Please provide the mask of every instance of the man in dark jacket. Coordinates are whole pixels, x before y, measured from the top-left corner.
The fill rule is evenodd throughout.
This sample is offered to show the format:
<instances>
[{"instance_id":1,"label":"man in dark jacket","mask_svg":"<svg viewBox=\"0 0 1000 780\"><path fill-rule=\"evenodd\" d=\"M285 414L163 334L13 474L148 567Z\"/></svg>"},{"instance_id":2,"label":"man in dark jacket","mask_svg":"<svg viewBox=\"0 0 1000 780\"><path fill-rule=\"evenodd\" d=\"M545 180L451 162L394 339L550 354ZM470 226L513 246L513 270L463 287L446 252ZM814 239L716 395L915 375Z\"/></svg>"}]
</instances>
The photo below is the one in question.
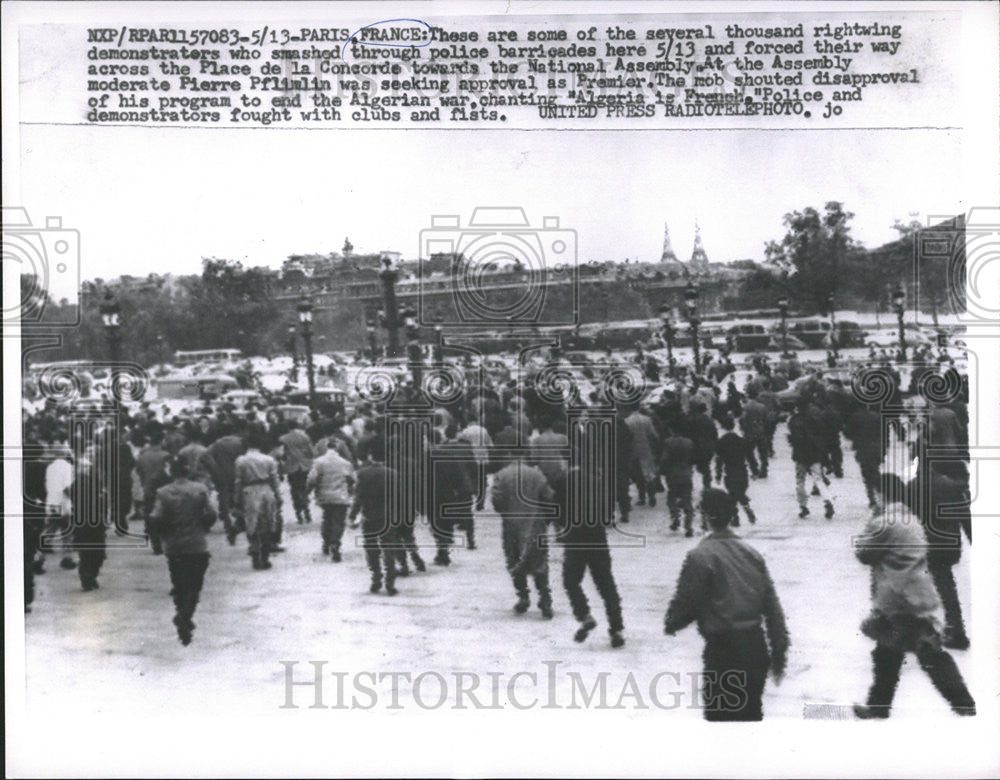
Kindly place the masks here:
<instances>
[{"instance_id":1,"label":"man in dark jacket","mask_svg":"<svg viewBox=\"0 0 1000 780\"><path fill-rule=\"evenodd\" d=\"M707 414L705 405L698 401L692 401L690 405L689 436L693 445L693 458L695 465L702 476L703 489L708 489L712 485L711 468L711 463L715 453L718 434L715 424Z\"/></svg>"},{"instance_id":2,"label":"man in dark jacket","mask_svg":"<svg viewBox=\"0 0 1000 780\"><path fill-rule=\"evenodd\" d=\"M594 486L607 479L597 468L578 465L584 460L579 457L576 463L567 471L560 473L552 484L556 502L559 507L556 538L564 545L563 582L575 617L580 625L574 636L574 641L582 643L597 625L582 587L582 581L588 568L605 607L611 644L616 649L626 644L622 633L624 628L620 598L611 569L611 558L607 538L607 528L612 524L614 507L610 483L598 490ZM595 504L593 496L605 497L607 501Z\"/></svg>"},{"instance_id":3,"label":"man in dark jacket","mask_svg":"<svg viewBox=\"0 0 1000 780\"><path fill-rule=\"evenodd\" d=\"M212 472L218 495L219 516L223 522L229 544L234 545L238 531L235 523L231 517L231 510L234 498L235 470L235 461L242 455L244 447L242 438L236 434L233 424L225 421L220 427L220 437L208 447L208 457L212 467Z\"/></svg>"},{"instance_id":4,"label":"man in dark jacket","mask_svg":"<svg viewBox=\"0 0 1000 780\"><path fill-rule=\"evenodd\" d=\"M888 426L884 425L882 417L874 406L862 405L850 414L847 418L844 430L845 436L851 441L867 494L870 508L874 511L880 510L881 506L879 476L887 444Z\"/></svg>"},{"instance_id":5,"label":"man in dark jacket","mask_svg":"<svg viewBox=\"0 0 1000 780\"><path fill-rule=\"evenodd\" d=\"M190 644L195 626L192 620L201 592L209 560L205 535L215 522L216 514L210 503L208 488L201 482L190 479L190 459L174 458L171 468L173 481L158 489L150 518L164 544L173 589L172 593L176 611L173 621L177 629L179 640L185 645Z\"/></svg>"},{"instance_id":6,"label":"man in dark jacket","mask_svg":"<svg viewBox=\"0 0 1000 780\"><path fill-rule=\"evenodd\" d=\"M735 503L726 492L711 488L702 495L702 512L712 530L685 558L675 592L665 618L665 633L671 636L694 621L705 640L704 659L704 718L710 721L754 721L763 719L761 699L769 667L777 684L783 679L789 643L784 614L764 559L757 551L732 533L728 526L736 510ZM762 620L766 628L766 638L761 626Z\"/></svg>"},{"instance_id":7,"label":"man in dark jacket","mask_svg":"<svg viewBox=\"0 0 1000 780\"><path fill-rule=\"evenodd\" d=\"M752 387L748 389L747 399L743 405L740 423L743 436L748 446L749 464L752 473L755 477L766 478L768 474L769 446L767 435L768 419L768 412L766 408L757 398L759 390Z\"/></svg>"},{"instance_id":8,"label":"man in dark jacket","mask_svg":"<svg viewBox=\"0 0 1000 780\"><path fill-rule=\"evenodd\" d=\"M789 420L788 429L788 438L796 471L796 495L800 508L799 518L804 518L810 515L807 503L808 497L805 486L806 477L811 476L813 480L813 494L821 496L824 500L825 516L829 519L834 515L834 508L831 500L823 495L819 487L820 480L826 485L830 483L823 472L824 448L824 440L822 430L815 411L807 398L803 397L798 400L795 412Z\"/></svg>"},{"instance_id":9,"label":"man in dark jacket","mask_svg":"<svg viewBox=\"0 0 1000 780\"><path fill-rule=\"evenodd\" d=\"M170 479L167 468L171 455L164 446L164 432L160 423L150 423L147 433L149 444L139 453L135 466L142 485L145 508L144 513L147 519L147 533L150 538L154 554L162 554L162 543L154 528L150 526L148 519L154 504L156 491Z\"/></svg>"},{"instance_id":10,"label":"man in dark jacket","mask_svg":"<svg viewBox=\"0 0 1000 780\"><path fill-rule=\"evenodd\" d=\"M690 538L693 534L692 522L693 516L692 494L693 488L693 445L690 439L683 436L677 431L676 422L669 422L665 424L666 437L663 443L661 470L664 475L667 487L667 502L671 518L670 530L675 531L679 529L681 512L684 516L685 535Z\"/></svg>"},{"instance_id":11,"label":"man in dark jacket","mask_svg":"<svg viewBox=\"0 0 1000 780\"><path fill-rule=\"evenodd\" d=\"M431 496L430 500L432 531L438 549L433 563L442 566L451 565L450 548L454 542L454 531L455 527L470 529L472 524L472 505L476 494L474 456L471 446L466 442L447 441L438 444L431 450L430 471ZM454 432L454 423L449 423L448 432Z\"/></svg>"},{"instance_id":12,"label":"man in dark jacket","mask_svg":"<svg viewBox=\"0 0 1000 780\"><path fill-rule=\"evenodd\" d=\"M746 493L749 485L749 475L748 470L752 456L747 442L735 432L733 419L725 415L720 422L725 432L716 445L716 480L722 482L732 499L742 506L750 523L755 523L756 517L750 506L749 499ZM739 525L738 514L734 512L732 520L734 527Z\"/></svg>"},{"instance_id":13,"label":"man in dark jacket","mask_svg":"<svg viewBox=\"0 0 1000 780\"><path fill-rule=\"evenodd\" d=\"M85 457L79 457L74 464L73 482L70 489L73 523L72 534L73 544L78 549L79 561L78 573L83 591L92 591L99 587L97 578L106 556L106 534L110 500L106 480L97 468Z\"/></svg>"},{"instance_id":14,"label":"man in dark jacket","mask_svg":"<svg viewBox=\"0 0 1000 780\"><path fill-rule=\"evenodd\" d=\"M357 483L355 496L349 515L352 520L362 513L363 546L371 576L370 593L379 593L383 584L383 566L386 593L391 596L396 595L396 550L398 531L398 519L393 517L392 507L398 486L398 473L385 465L385 441L374 436L367 447L368 460L356 473Z\"/></svg>"}]
</instances>

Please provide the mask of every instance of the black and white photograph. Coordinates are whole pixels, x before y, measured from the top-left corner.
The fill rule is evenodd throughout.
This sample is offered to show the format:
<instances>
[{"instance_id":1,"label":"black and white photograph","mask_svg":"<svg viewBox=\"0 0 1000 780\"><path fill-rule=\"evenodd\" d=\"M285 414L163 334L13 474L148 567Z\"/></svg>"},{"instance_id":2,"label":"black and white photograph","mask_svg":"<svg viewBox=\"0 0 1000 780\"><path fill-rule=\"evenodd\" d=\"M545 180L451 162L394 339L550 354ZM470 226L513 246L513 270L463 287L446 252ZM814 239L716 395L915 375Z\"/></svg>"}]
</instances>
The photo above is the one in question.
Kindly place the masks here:
<instances>
[{"instance_id":1,"label":"black and white photograph","mask_svg":"<svg viewBox=\"0 0 1000 780\"><path fill-rule=\"evenodd\" d=\"M558 776L991 777L1000 772L998 498L1000 340L1000 17L993 3L240 3L31 3L3 3L3 258L6 774L13 777Z\"/></svg>"}]
</instances>

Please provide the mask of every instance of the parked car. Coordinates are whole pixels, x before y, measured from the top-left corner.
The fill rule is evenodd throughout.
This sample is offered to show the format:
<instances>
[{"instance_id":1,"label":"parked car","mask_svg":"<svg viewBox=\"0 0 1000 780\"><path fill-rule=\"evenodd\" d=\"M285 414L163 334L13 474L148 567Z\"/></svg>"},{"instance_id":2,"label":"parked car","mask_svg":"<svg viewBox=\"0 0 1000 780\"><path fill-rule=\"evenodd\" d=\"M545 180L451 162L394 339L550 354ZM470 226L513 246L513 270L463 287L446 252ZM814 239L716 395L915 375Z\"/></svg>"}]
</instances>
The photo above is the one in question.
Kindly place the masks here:
<instances>
[{"instance_id":1,"label":"parked car","mask_svg":"<svg viewBox=\"0 0 1000 780\"><path fill-rule=\"evenodd\" d=\"M771 351L796 350L804 350L808 348L805 343L796 337L790 334L783 335L779 334L771 334L768 342L767 349Z\"/></svg>"},{"instance_id":2,"label":"parked car","mask_svg":"<svg viewBox=\"0 0 1000 780\"><path fill-rule=\"evenodd\" d=\"M873 331L869 331L865 340L865 347L888 348L897 347L900 341L898 328L892 328ZM936 346L936 340L929 337L917 328L906 327L905 332L905 341L908 346Z\"/></svg>"},{"instance_id":3,"label":"parked car","mask_svg":"<svg viewBox=\"0 0 1000 780\"><path fill-rule=\"evenodd\" d=\"M263 402L262 396L256 390L239 389L227 391L218 398L219 404L230 404L238 410L246 410L252 404L259 404Z\"/></svg>"},{"instance_id":4,"label":"parked car","mask_svg":"<svg viewBox=\"0 0 1000 780\"><path fill-rule=\"evenodd\" d=\"M828 320L816 318L791 319L787 323L787 330L790 335L795 337L805 344L807 349L822 349L828 342L828 338L832 328Z\"/></svg>"},{"instance_id":5,"label":"parked car","mask_svg":"<svg viewBox=\"0 0 1000 780\"><path fill-rule=\"evenodd\" d=\"M738 352L750 352L766 348L771 341L771 337L764 325L759 323L737 323L726 329L726 337L728 345Z\"/></svg>"}]
</instances>

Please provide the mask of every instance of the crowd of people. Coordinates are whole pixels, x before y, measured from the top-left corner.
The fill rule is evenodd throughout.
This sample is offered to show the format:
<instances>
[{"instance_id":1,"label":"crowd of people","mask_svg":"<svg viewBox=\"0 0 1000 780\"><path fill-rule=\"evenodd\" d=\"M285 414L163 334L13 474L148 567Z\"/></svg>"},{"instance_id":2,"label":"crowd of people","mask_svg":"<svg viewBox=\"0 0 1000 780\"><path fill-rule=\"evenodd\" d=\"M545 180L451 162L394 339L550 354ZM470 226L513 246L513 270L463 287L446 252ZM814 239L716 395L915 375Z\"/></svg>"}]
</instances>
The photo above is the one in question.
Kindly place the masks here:
<instances>
[{"instance_id":1,"label":"crowd of people","mask_svg":"<svg viewBox=\"0 0 1000 780\"><path fill-rule=\"evenodd\" d=\"M577 366L599 388L589 395L544 385L543 371L500 378L470 367L458 391L437 398L411 383L389 398L361 399L354 408L320 407L304 422L260 409L248 415L208 406L182 418L148 403L115 405L114 415L89 426L71 425L72 409L51 403L24 418L25 603L30 612L36 578L50 556L78 572L83 591L98 589L107 534L146 533L153 554L165 556L169 569L178 639L187 646L193 639L195 613L210 559L206 536L217 522L231 547L245 537L250 570L267 571L283 551L284 523L313 524L312 502L320 509L318 546L326 562L342 564L345 529L359 527L371 593L398 594L399 580L427 568L416 533L418 517L426 518L433 542L431 565L449 567L455 547L476 548L476 523L489 505L501 521L502 545L518 615L530 611L533 592L542 618L554 616L549 548L563 546L561 581L578 626L572 639L582 643L598 625L582 584L589 570L606 616L610 647L625 645L623 606L614 578L609 533L630 521L634 504L654 507L663 493L670 531L703 538L688 552L663 627L671 635L695 621L705 640L705 672L740 669L744 695L738 708L727 704L725 687L705 687L705 714L710 719L759 720L766 674L782 678L790 642L778 594L761 555L736 534L740 524L764 521L747 498L751 480L771 480L777 431L787 429L800 521L807 522L816 498L827 521L838 512L830 484L844 478L842 440L853 448L870 504L871 520L857 543L859 560L873 569L873 610L862 629L875 640L874 683L858 717L887 717L905 651L912 651L956 713L971 714L975 706L948 651L969 645L952 569L959 559L963 532L970 543L967 381L953 366L927 367L950 391L918 394L919 408L903 402L905 391L890 358L870 365L888 384L878 399L795 360L755 360L750 378L738 389L730 359L722 355L699 371L674 365L661 392L616 394L600 383L612 360ZM917 466L904 477L888 472L891 450L903 449ZM649 361L641 355L628 365L651 379ZM949 457L926 458L927 446L952 449ZM291 511L284 506L282 482L287 482ZM943 604L944 624L934 617Z\"/></svg>"}]
</instances>

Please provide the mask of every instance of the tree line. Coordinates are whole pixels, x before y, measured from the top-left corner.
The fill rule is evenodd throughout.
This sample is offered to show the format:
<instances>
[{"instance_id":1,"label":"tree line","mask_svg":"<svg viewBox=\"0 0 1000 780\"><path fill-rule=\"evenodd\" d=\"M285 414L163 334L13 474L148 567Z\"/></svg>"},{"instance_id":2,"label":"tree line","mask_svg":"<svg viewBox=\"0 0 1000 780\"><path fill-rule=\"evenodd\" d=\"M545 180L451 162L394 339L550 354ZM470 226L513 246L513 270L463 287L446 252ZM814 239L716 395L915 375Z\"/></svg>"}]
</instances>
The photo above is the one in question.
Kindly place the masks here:
<instances>
[{"instance_id":1,"label":"tree line","mask_svg":"<svg viewBox=\"0 0 1000 780\"><path fill-rule=\"evenodd\" d=\"M766 243L763 263L748 271L726 303L727 308L776 308L778 299L786 296L794 313L827 315L830 306L890 313L892 294L900 284L906 291L908 308L916 307L935 318L941 313L960 310L964 305L964 220L960 216L928 227L914 221L894 224L899 239L869 251L852 236L852 215L841 202L830 201L821 210L810 207L784 215L783 237ZM62 344L35 357L46 360L110 358L99 306L110 289L121 307L122 356L146 365L170 360L175 350L237 348L249 355L288 354L291 348L289 327L296 323L275 297L280 283L275 271L224 259L205 258L201 275L129 277L108 281L99 278L81 283L79 303L50 300L29 275L21 278L22 302L34 296L43 308L42 322L75 321L79 313L79 326L61 329ZM316 352L366 347L364 316L358 304L336 312L318 312L314 325ZM581 322L612 320L616 312L627 312L630 318L657 315L635 290L630 289L582 299Z\"/></svg>"}]
</instances>

